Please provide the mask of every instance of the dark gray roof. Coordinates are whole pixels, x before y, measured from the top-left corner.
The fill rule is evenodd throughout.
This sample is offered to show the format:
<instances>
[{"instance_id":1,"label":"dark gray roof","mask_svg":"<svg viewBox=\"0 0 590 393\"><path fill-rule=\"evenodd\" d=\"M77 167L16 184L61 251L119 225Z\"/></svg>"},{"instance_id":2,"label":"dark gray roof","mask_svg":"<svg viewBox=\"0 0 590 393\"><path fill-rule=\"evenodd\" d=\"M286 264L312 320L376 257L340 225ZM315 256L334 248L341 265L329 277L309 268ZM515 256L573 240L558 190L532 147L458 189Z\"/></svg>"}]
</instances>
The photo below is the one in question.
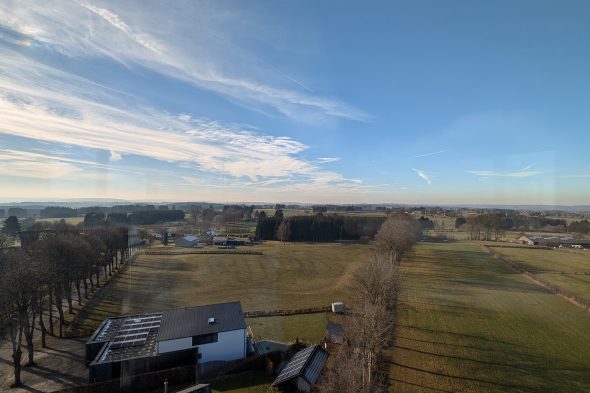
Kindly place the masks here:
<instances>
[{"instance_id":1,"label":"dark gray roof","mask_svg":"<svg viewBox=\"0 0 590 393\"><path fill-rule=\"evenodd\" d=\"M301 376L311 385L315 384L326 362L329 354L317 344L306 348L296 353L277 377L271 386L276 386L282 384L300 376Z\"/></svg>"},{"instance_id":2,"label":"dark gray roof","mask_svg":"<svg viewBox=\"0 0 590 393\"><path fill-rule=\"evenodd\" d=\"M237 330L246 328L246 324L244 318L240 302L224 303L175 309L162 312L162 318L157 341L169 340L206 334ZM209 318L215 318L215 323L209 324Z\"/></svg>"}]
</instances>

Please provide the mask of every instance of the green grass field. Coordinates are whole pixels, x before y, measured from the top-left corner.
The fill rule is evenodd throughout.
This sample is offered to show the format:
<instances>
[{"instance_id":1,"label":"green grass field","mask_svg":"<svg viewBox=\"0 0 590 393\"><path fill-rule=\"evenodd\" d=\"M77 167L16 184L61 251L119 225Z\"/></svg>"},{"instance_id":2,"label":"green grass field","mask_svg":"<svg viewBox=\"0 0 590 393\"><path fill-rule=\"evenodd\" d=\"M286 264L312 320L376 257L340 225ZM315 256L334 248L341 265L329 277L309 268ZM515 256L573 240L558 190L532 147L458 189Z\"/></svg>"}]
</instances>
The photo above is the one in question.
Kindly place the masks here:
<instances>
[{"instance_id":1,"label":"green grass field","mask_svg":"<svg viewBox=\"0 0 590 393\"><path fill-rule=\"evenodd\" d=\"M510 270L502 263L482 251L477 243L460 242L442 244L426 243L420 244L411 260L404 262L405 276L394 349L389 353L389 378L393 392L590 392L590 357L586 356L590 349L590 314L531 282L521 275Z\"/></svg>"},{"instance_id":2,"label":"green grass field","mask_svg":"<svg viewBox=\"0 0 590 393\"><path fill-rule=\"evenodd\" d=\"M317 314L310 314L256 318L247 319L247 322L253 331L256 339L262 338L282 342L294 342L297 337L302 342L313 343L320 343L324 337L325 333L326 325L330 316L328 313L319 313Z\"/></svg>"},{"instance_id":3,"label":"green grass field","mask_svg":"<svg viewBox=\"0 0 590 393\"><path fill-rule=\"evenodd\" d=\"M244 310L263 310L286 309L329 305L333 301L345 300L344 290L352 271L372 253L372 246L366 245L319 244L282 244L278 242L267 242L247 249L261 251L264 255L142 255L125 272L121 273L114 285L79 325L79 334L90 334L105 318L115 315L157 311L177 307L240 300ZM257 318L249 321L256 337L283 341L294 341L296 337L316 342L322 338L326 322L325 314L311 314L302 316Z\"/></svg>"},{"instance_id":4,"label":"green grass field","mask_svg":"<svg viewBox=\"0 0 590 393\"><path fill-rule=\"evenodd\" d=\"M72 225L76 225L84 221L84 217L68 217L63 219L65 222ZM56 223L62 220L62 219L63 218L40 218L36 221L43 222L47 222Z\"/></svg>"},{"instance_id":5,"label":"green grass field","mask_svg":"<svg viewBox=\"0 0 590 393\"><path fill-rule=\"evenodd\" d=\"M582 251L557 249L551 250L521 248L523 249L509 248L494 248L495 251L506 257L526 270L534 274L541 279L556 285L562 289L575 294L583 298L590 300L590 253L583 250Z\"/></svg>"}]
</instances>

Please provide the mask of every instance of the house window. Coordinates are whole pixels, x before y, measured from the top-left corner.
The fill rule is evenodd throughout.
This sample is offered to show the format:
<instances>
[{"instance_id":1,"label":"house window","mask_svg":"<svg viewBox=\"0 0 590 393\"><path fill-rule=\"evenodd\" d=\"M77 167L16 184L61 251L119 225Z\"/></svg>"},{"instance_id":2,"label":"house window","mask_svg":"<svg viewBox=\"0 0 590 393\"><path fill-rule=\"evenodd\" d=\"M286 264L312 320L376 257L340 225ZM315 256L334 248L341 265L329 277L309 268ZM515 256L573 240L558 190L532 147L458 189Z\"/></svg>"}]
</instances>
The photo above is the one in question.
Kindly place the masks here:
<instances>
[{"instance_id":1,"label":"house window","mask_svg":"<svg viewBox=\"0 0 590 393\"><path fill-rule=\"evenodd\" d=\"M216 333L210 333L212 334L207 334L195 336L192 337L192 345L194 346L206 344L213 343L218 341L218 334Z\"/></svg>"}]
</instances>

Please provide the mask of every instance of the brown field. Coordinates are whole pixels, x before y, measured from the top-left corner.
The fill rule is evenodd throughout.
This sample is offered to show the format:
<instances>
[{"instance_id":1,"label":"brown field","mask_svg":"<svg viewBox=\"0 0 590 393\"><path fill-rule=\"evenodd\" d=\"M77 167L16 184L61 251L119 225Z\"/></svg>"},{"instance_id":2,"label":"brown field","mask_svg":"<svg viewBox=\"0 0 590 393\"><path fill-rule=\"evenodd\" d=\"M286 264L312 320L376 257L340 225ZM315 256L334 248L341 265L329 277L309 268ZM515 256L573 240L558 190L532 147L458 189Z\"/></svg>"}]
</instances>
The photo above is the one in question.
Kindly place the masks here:
<instances>
[{"instance_id":1,"label":"brown field","mask_svg":"<svg viewBox=\"0 0 590 393\"><path fill-rule=\"evenodd\" d=\"M261 245L243 249L263 252L263 255L142 255L122 273L115 284L78 327L80 333L89 335L107 316L155 311L177 307L240 300L244 310L268 310L323 306L345 298L345 286L349 279L351 272L371 254L373 246L365 245L322 244L283 244L279 242L267 242ZM280 318L257 318L254 323L256 327L255 334L265 338L294 340L293 329L285 329ZM256 330L272 332L268 338L260 334ZM317 333L310 336L317 339ZM301 331L300 336L308 334Z\"/></svg>"}]
</instances>

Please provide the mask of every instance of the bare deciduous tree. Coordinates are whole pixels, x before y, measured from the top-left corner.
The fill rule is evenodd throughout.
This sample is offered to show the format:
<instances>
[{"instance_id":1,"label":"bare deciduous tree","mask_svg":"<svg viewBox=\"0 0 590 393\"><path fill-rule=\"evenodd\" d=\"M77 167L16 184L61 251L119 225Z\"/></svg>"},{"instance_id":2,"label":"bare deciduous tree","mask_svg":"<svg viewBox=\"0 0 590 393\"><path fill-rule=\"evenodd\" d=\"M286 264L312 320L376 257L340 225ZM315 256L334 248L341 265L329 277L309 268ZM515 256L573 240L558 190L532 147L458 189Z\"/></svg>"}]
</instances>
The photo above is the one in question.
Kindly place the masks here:
<instances>
[{"instance_id":1,"label":"bare deciduous tree","mask_svg":"<svg viewBox=\"0 0 590 393\"><path fill-rule=\"evenodd\" d=\"M387 256L390 262L394 264L400 264L402 259L413 247L417 241L421 230L420 224L407 214L400 213L390 216L382 225L375 237L379 252Z\"/></svg>"},{"instance_id":2,"label":"bare deciduous tree","mask_svg":"<svg viewBox=\"0 0 590 393\"><path fill-rule=\"evenodd\" d=\"M385 349L389 347L392 341L395 323L395 308L397 296L399 291L400 275L399 266L391 263L388 257L382 254L378 254L357 270L348 289L351 301L348 312L344 319L343 325L347 344L337 356L320 385L321 393L350 392L374 393L386 391L383 384L377 373L380 356Z\"/></svg>"},{"instance_id":3,"label":"bare deciduous tree","mask_svg":"<svg viewBox=\"0 0 590 393\"><path fill-rule=\"evenodd\" d=\"M32 338L36 313L35 302L35 289L38 273L29 255L21 250L16 250L2 256L0 283L0 303L2 324L11 341L14 372L14 386L21 385L21 368L23 339L27 339L29 358L29 365L33 365L33 345Z\"/></svg>"},{"instance_id":4,"label":"bare deciduous tree","mask_svg":"<svg viewBox=\"0 0 590 393\"><path fill-rule=\"evenodd\" d=\"M291 240L291 222L287 219L283 219L280 224L277 230L277 239L281 241L282 242L286 242Z\"/></svg>"}]
</instances>

